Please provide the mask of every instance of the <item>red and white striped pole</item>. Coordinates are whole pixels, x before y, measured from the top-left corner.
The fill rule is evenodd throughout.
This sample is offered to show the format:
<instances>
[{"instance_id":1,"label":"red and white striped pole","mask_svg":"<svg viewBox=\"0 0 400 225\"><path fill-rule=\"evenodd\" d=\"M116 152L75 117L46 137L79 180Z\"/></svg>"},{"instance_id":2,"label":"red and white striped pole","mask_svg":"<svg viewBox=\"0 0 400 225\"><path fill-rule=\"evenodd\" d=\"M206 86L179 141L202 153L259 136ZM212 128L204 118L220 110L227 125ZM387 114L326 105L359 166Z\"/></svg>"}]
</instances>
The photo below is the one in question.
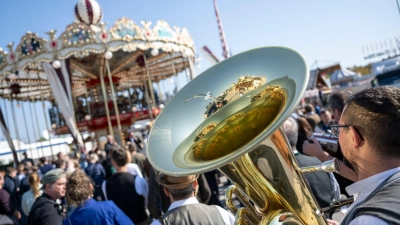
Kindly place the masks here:
<instances>
[{"instance_id":1,"label":"red and white striped pole","mask_svg":"<svg viewBox=\"0 0 400 225\"><path fill-rule=\"evenodd\" d=\"M214 4L215 12L217 19L218 26L220 38L221 39L221 43L223 52L223 56L225 59L229 57L230 56L230 52L228 47L226 39L222 25L222 24L219 13L217 5L217 0L213 0Z\"/></svg>"}]
</instances>

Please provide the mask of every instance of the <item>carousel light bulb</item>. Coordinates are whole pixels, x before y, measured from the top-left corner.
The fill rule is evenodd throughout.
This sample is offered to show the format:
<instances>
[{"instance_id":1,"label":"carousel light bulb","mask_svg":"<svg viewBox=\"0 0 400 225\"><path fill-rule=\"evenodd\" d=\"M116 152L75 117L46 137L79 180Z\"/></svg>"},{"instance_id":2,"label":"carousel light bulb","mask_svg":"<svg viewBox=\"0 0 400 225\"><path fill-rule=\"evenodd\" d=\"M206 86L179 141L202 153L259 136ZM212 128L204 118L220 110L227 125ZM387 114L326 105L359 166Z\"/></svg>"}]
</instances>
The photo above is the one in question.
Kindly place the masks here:
<instances>
[{"instance_id":1,"label":"carousel light bulb","mask_svg":"<svg viewBox=\"0 0 400 225\"><path fill-rule=\"evenodd\" d=\"M54 129L57 127L55 123L53 123L52 126L53 130Z\"/></svg>"},{"instance_id":2,"label":"carousel light bulb","mask_svg":"<svg viewBox=\"0 0 400 225\"><path fill-rule=\"evenodd\" d=\"M11 80L13 80L17 79L17 75L14 73L12 73L8 75L8 78Z\"/></svg>"},{"instance_id":3,"label":"carousel light bulb","mask_svg":"<svg viewBox=\"0 0 400 225\"><path fill-rule=\"evenodd\" d=\"M56 60L52 62L52 67L55 69L59 69L61 66L61 62L58 60Z\"/></svg>"},{"instance_id":4,"label":"carousel light bulb","mask_svg":"<svg viewBox=\"0 0 400 225\"><path fill-rule=\"evenodd\" d=\"M91 116L90 115L86 115L85 118L86 122L87 121L91 120Z\"/></svg>"},{"instance_id":5,"label":"carousel light bulb","mask_svg":"<svg viewBox=\"0 0 400 225\"><path fill-rule=\"evenodd\" d=\"M200 57L198 57L196 58L199 63L202 59L201 57Z\"/></svg>"},{"instance_id":6,"label":"carousel light bulb","mask_svg":"<svg viewBox=\"0 0 400 225\"><path fill-rule=\"evenodd\" d=\"M112 58L113 57L113 53L109 51L107 51L104 55L104 57L108 60Z\"/></svg>"},{"instance_id":7,"label":"carousel light bulb","mask_svg":"<svg viewBox=\"0 0 400 225\"><path fill-rule=\"evenodd\" d=\"M172 85L173 82L173 79L171 78L170 77L169 81Z\"/></svg>"},{"instance_id":8,"label":"carousel light bulb","mask_svg":"<svg viewBox=\"0 0 400 225\"><path fill-rule=\"evenodd\" d=\"M137 112L137 107L134 106L132 109L133 112Z\"/></svg>"},{"instance_id":9,"label":"carousel light bulb","mask_svg":"<svg viewBox=\"0 0 400 225\"><path fill-rule=\"evenodd\" d=\"M199 64L198 63L197 68L201 68L201 65Z\"/></svg>"},{"instance_id":10,"label":"carousel light bulb","mask_svg":"<svg viewBox=\"0 0 400 225\"><path fill-rule=\"evenodd\" d=\"M160 104L159 107L161 109L163 109L165 107L164 104Z\"/></svg>"},{"instance_id":11,"label":"carousel light bulb","mask_svg":"<svg viewBox=\"0 0 400 225\"><path fill-rule=\"evenodd\" d=\"M155 48L154 47L151 51L152 56L157 56L159 54L159 50Z\"/></svg>"}]
</instances>

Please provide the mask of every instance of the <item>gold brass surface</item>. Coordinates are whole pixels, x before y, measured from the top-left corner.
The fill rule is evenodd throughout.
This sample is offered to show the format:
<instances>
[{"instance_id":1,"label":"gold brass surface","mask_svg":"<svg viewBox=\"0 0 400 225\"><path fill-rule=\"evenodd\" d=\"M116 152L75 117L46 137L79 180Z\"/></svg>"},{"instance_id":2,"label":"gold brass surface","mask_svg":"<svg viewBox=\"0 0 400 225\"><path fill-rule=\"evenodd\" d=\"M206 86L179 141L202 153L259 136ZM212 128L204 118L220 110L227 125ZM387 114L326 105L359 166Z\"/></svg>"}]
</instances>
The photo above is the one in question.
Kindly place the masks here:
<instances>
[{"instance_id":1,"label":"gold brass surface","mask_svg":"<svg viewBox=\"0 0 400 225\"><path fill-rule=\"evenodd\" d=\"M236 216L236 224L327 224L310 190L283 132L280 127L299 103L308 83L308 69L305 61L296 51L282 47L266 47L245 52L232 57L218 64L197 77L176 94L163 110L156 120L149 136L148 149L149 161L157 170L170 175L181 176L201 173L218 168L234 185L228 188L226 195L227 206ZM245 208L236 208L232 201L234 195L244 204ZM212 94L220 94L217 98Z\"/></svg>"}]
</instances>

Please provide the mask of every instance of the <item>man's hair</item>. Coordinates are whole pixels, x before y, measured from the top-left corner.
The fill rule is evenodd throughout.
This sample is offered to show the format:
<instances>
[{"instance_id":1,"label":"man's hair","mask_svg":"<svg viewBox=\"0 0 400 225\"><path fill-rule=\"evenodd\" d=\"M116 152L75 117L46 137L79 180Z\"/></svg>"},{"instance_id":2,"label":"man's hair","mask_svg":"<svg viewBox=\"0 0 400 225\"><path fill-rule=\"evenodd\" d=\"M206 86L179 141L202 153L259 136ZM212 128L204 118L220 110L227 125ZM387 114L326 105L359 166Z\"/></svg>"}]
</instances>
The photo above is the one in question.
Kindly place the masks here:
<instances>
[{"instance_id":1,"label":"man's hair","mask_svg":"<svg viewBox=\"0 0 400 225\"><path fill-rule=\"evenodd\" d=\"M16 172L17 170L13 167L7 167L6 172L6 174L11 174L12 172Z\"/></svg>"},{"instance_id":2,"label":"man's hair","mask_svg":"<svg viewBox=\"0 0 400 225\"><path fill-rule=\"evenodd\" d=\"M351 125L360 132L362 136L369 144L374 151L381 156L388 157L400 157L400 152L398 149L400 145L400 134L399 130L400 124L400 89L393 87L379 87L377 88L369 88L352 95L346 102L346 113L344 119L346 125Z\"/></svg>"},{"instance_id":3,"label":"man's hair","mask_svg":"<svg viewBox=\"0 0 400 225\"><path fill-rule=\"evenodd\" d=\"M306 113L310 113L314 111L314 106L311 104L307 104L304 108Z\"/></svg>"},{"instance_id":4,"label":"man's hair","mask_svg":"<svg viewBox=\"0 0 400 225\"><path fill-rule=\"evenodd\" d=\"M61 160L57 160L54 162L55 168L61 168L65 163L65 161Z\"/></svg>"},{"instance_id":5,"label":"man's hair","mask_svg":"<svg viewBox=\"0 0 400 225\"><path fill-rule=\"evenodd\" d=\"M67 194L68 198L75 202L80 203L81 203L88 199L88 197L92 195L93 191L93 185L91 179L86 175L84 171L80 169L76 169L68 178L67 183Z\"/></svg>"},{"instance_id":6,"label":"man's hair","mask_svg":"<svg viewBox=\"0 0 400 225\"><path fill-rule=\"evenodd\" d=\"M133 153L131 152L136 152L137 151L137 147L135 143L130 143L128 146L128 147L129 152Z\"/></svg>"},{"instance_id":7,"label":"man's hair","mask_svg":"<svg viewBox=\"0 0 400 225\"><path fill-rule=\"evenodd\" d=\"M291 146L296 146L298 138L298 125L296 121L291 117L289 117L285 122L283 125L283 129L288 140Z\"/></svg>"},{"instance_id":8,"label":"man's hair","mask_svg":"<svg viewBox=\"0 0 400 225\"><path fill-rule=\"evenodd\" d=\"M190 186L186 188L180 189L173 189L167 188L170 193L175 200L185 199L186 198L190 197L193 191L193 185Z\"/></svg>"},{"instance_id":9,"label":"man's hair","mask_svg":"<svg viewBox=\"0 0 400 225\"><path fill-rule=\"evenodd\" d=\"M352 93L348 91L338 91L340 92L336 92L330 95L328 102L329 105L332 111L333 112L336 108L339 112L343 112L346 100L350 97Z\"/></svg>"},{"instance_id":10,"label":"man's hair","mask_svg":"<svg viewBox=\"0 0 400 225\"><path fill-rule=\"evenodd\" d=\"M124 148L118 147L117 148L113 148L111 154L111 159L115 162L117 166L121 167L126 165L128 162L128 153Z\"/></svg>"},{"instance_id":11,"label":"man's hair","mask_svg":"<svg viewBox=\"0 0 400 225\"><path fill-rule=\"evenodd\" d=\"M322 109L320 113L320 115L330 113L328 110L324 109Z\"/></svg>"},{"instance_id":12,"label":"man's hair","mask_svg":"<svg viewBox=\"0 0 400 225\"><path fill-rule=\"evenodd\" d=\"M40 161L43 165L47 160L45 157L41 157L40 160Z\"/></svg>"}]
</instances>

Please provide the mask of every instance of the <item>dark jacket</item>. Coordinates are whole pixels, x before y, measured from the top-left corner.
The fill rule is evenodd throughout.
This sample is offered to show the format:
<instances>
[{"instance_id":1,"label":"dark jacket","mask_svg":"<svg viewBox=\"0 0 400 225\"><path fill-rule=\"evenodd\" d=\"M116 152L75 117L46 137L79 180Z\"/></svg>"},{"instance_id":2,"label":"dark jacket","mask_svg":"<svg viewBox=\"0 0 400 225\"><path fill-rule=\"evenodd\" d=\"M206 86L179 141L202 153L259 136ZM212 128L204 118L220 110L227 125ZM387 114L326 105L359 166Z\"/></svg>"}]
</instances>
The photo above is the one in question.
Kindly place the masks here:
<instances>
[{"instance_id":1,"label":"dark jacket","mask_svg":"<svg viewBox=\"0 0 400 225\"><path fill-rule=\"evenodd\" d=\"M65 214L64 216L62 205L58 204L45 193L43 193L42 196L38 197L34 203L31 209L28 219L28 225L62 225L63 220L65 219Z\"/></svg>"},{"instance_id":2,"label":"dark jacket","mask_svg":"<svg viewBox=\"0 0 400 225\"><path fill-rule=\"evenodd\" d=\"M96 186L97 185L101 185L103 181L104 181L106 177L106 173L102 165L98 163L90 163L86 169L85 168L85 173L92 179Z\"/></svg>"},{"instance_id":3,"label":"dark jacket","mask_svg":"<svg viewBox=\"0 0 400 225\"><path fill-rule=\"evenodd\" d=\"M309 184L310 188L320 207L329 207L332 202L331 198L332 194L331 180L329 174L323 171L318 171L311 173L305 173L304 175ZM304 155L297 153L295 155L298 162L301 167L320 165L322 162L318 159L314 157Z\"/></svg>"},{"instance_id":4,"label":"dark jacket","mask_svg":"<svg viewBox=\"0 0 400 225\"><path fill-rule=\"evenodd\" d=\"M41 166L39 169L42 174L45 175L46 173L54 168L53 165L49 164L44 164L46 165Z\"/></svg>"},{"instance_id":5,"label":"dark jacket","mask_svg":"<svg viewBox=\"0 0 400 225\"><path fill-rule=\"evenodd\" d=\"M0 189L0 214L7 215L11 215L15 212L15 208L13 204L10 201L10 196L8 192L2 189Z\"/></svg>"},{"instance_id":6,"label":"dark jacket","mask_svg":"<svg viewBox=\"0 0 400 225\"><path fill-rule=\"evenodd\" d=\"M25 175L27 176L23 178L20 182L20 195L22 198L22 195L26 192L30 190L29 178L31 174L27 174L29 175Z\"/></svg>"},{"instance_id":7,"label":"dark jacket","mask_svg":"<svg viewBox=\"0 0 400 225\"><path fill-rule=\"evenodd\" d=\"M20 185L20 182L18 178L12 178L11 176L7 175L4 178L4 182L3 189L7 191L10 194L10 198L14 205L16 206L20 204L20 200L19 193L18 189Z\"/></svg>"}]
</instances>

